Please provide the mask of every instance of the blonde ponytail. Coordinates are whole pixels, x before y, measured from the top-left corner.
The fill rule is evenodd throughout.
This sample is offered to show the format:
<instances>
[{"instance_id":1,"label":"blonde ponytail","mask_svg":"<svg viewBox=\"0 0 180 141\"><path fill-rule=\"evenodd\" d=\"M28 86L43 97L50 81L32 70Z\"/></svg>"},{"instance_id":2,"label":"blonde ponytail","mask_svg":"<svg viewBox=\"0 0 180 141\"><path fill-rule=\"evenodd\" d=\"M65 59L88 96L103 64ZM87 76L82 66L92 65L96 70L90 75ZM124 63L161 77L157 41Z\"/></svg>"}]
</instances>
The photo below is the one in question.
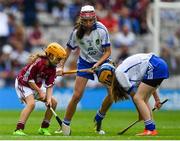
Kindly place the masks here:
<instances>
[{"instance_id":1,"label":"blonde ponytail","mask_svg":"<svg viewBox=\"0 0 180 141\"><path fill-rule=\"evenodd\" d=\"M36 54L31 54L28 59L28 64L32 64L33 63L40 57L46 57L46 54L44 53L34 53Z\"/></svg>"}]
</instances>

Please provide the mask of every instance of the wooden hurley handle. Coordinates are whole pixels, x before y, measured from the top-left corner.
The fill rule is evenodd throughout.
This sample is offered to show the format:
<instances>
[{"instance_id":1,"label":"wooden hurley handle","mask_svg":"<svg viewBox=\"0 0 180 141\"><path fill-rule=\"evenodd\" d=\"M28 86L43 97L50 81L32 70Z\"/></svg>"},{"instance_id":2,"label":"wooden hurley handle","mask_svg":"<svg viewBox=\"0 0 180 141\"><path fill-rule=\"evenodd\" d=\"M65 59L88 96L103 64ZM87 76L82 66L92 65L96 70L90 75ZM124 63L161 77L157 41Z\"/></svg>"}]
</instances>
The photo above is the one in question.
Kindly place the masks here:
<instances>
[{"instance_id":1,"label":"wooden hurley handle","mask_svg":"<svg viewBox=\"0 0 180 141\"><path fill-rule=\"evenodd\" d=\"M76 70L78 69L74 70L71 70L63 72L63 74L73 74L79 72L91 72L92 71L91 67L90 69L86 69Z\"/></svg>"}]
</instances>

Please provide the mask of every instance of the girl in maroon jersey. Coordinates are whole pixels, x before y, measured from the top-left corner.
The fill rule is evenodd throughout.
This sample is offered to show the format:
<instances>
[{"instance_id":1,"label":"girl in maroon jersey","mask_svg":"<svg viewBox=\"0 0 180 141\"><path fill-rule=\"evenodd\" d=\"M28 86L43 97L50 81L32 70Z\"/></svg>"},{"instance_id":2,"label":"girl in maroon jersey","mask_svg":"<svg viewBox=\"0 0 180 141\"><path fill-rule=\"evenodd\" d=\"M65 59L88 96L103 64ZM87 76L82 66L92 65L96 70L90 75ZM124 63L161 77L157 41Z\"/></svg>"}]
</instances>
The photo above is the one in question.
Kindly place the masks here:
<instances>
[{"instance_id":1,"label":"girl in maroon jersey","mask_svg":"<svg viewBox=\"0 0 180 141\"><path fill-rule=\"evenodd\" d=\"M25 125L25 124L29 117L35 106L35 100L38 100L43 102L46 104L47 108L43 121L39 130L38 129L39 134L46 135L51 135L48 130L49 125L52 114L51 110L48 107L50 106L54 109L56 108L57 102L53 96L52 95L53 91L53 87L56 75L56 66L61 60L62 59L66 58L66 52L64 48L62 47L57 43L53 42L54 43L49 44L45 50L45 54L42 55L38 54L34 55L30 60L28 64L21 70L16 79L15 84L16 93L21 101L26 104L20 115L20 117L16 127L16 130L12 133L15 135L27 135L23 132ZM44 83L46 88L46 92L42 91L41 87L43 82Z\"/></svg>"}]
</instances>

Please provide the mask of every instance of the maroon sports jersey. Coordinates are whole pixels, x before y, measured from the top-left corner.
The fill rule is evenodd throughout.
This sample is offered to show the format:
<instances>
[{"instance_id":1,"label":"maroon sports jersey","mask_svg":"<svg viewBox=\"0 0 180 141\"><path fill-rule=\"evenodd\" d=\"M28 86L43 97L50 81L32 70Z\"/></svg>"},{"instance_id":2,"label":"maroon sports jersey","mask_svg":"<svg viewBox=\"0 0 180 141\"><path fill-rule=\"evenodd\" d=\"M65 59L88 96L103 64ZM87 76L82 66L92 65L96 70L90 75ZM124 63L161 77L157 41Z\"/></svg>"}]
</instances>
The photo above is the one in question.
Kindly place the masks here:
<instances>
[{"instance_id":1,"label":"maroon sports jersey","mask_svg":"<svg viewBox=\"0 0 180 141\"><path fill-rule=\"evenodd\" d=\"M43 57L39 58L34 62L34 63L26 65L20 72L17 77L18 80L20 84L25 86L27 87L31 87L28 84L28 82L32 82L36 83L36 84L39 88L43 85L42 84L44 80L46 86L44 87L49 87L54 84L55 79L56 75L56 66L52 66L52 65L47 66L47 58Z\"/></svg>"}]
</instances>

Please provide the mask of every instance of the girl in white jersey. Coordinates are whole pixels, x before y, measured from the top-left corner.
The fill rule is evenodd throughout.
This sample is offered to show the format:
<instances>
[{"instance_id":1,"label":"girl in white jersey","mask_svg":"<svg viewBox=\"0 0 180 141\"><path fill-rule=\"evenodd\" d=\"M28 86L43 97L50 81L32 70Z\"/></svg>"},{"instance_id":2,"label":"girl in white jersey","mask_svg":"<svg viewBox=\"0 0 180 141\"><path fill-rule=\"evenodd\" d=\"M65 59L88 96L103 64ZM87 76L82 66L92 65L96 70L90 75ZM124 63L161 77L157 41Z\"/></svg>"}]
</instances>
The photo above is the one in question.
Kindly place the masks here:
<instances>
[{"instance_id":1,"label":"girl in white jersey","mask_svg":"<svg viewBox=\"0 0 180 141\"><path fill-rule=\"evenodd\" d=\"M156 108L160 108L161 106L159 97L156 92L157 87L160 85L163 80L168 78L169 74L168 67L165 61L158 57L152 54L138 54L131 56L126 59L116 68L114 77L113 78L111 82L112 82L112 94L115 102L120 100L124 100L129 98L129 94L132 98L134 102L139 113L139 120L144 120L145 128L143 132L137 135L145 136L148 135L156 135L158 134L153 120L151 110L148 104L149 99L151 95L153 95L155 100L155 106Z\"/></svg>"},{"instance_id":2,"label":"girl in white jersey","mask_svg":"<svg viewBox=\"0 0 180 141\"><path fill-rule=\"evenodd\" d=\"M109 61L111 53L109 34L105 26L101 23L96 21L96 16L95 11L93 6L88 5L81 7L80 18L75 28L71 34L70 38L67 44L66 53L67 51L67 56L69 56L72 50L76 49L78 46L80 49L80 54L77 65L78 69L96 68L104 63ZM74 90L74 93L70 102L69 102L63 122L62 127L63 134L68 135L70 135L70 123L73 116L75 112L76 108L77 105L83 95L84 90L88 81L88 79L94 80L94 78L93 73L79 72L78 71L76 78ZM98 111L94 119L96 123L96 131L99 132L101 128L101 122L112 103L112 99L110 95L107 95L103 102L101 109L99 110ZM58 71L56 75L62 75L63 73L62 71ZM63 64L60 65L62 65L62 69L63 71L64 64L66 60L65 60ZM108 93L110 93L110 89L108 89Z\"/></svg>"}]
</instances>

